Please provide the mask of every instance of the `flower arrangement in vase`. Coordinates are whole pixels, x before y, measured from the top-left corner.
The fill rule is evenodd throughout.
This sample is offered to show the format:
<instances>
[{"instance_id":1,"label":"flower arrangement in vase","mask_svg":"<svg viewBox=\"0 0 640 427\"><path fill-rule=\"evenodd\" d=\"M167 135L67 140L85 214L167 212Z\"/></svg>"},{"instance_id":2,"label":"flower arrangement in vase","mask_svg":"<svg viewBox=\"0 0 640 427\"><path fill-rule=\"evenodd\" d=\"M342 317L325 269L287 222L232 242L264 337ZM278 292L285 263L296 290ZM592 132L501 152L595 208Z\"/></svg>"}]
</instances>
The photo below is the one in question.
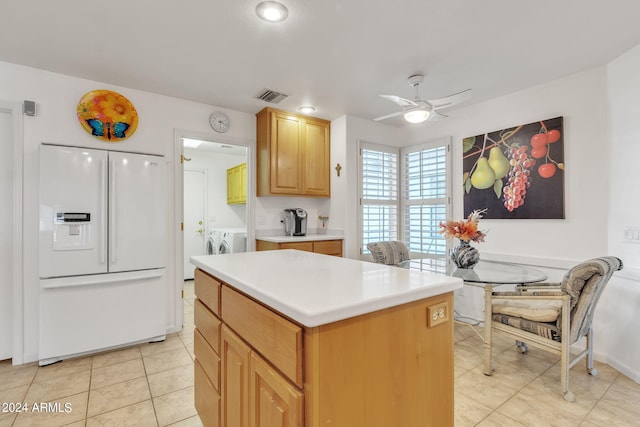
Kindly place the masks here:
<instances>
[{"instance_id":1,"label":"flower arrangement in vase","mask_svg":"<svg viewBox=\"0 0 640 427\"><path fill-rule=\"evenodd\" d=\"M478 229L478 223L482 216L487 211L485 210L474 210L465 220L440 222L440 233L447 239L456 238L460 241L459 245L452 249L451 254L451 259L458 268L472 268L479 262L479 254L478 250L470 245L471 241L479 243L484 241L486 233Z\"/></svg>"}]
</instances>

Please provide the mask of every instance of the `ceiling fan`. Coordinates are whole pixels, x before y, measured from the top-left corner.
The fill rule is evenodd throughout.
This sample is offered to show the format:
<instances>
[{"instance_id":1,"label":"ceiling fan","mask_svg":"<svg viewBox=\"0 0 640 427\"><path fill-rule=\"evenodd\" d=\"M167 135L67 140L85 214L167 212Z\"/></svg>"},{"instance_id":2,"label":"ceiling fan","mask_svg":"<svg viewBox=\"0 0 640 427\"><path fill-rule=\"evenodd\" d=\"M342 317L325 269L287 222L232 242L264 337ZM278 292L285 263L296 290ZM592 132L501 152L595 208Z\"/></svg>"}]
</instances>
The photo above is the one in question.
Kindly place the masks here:
<instances>
[{"instance_id":1,"label":"ceiling fan","mask_svg":"<svg viewBox=\"0 0 640 427\"><path fill-rule=\"evenodd\" d=\"M401 115L403 115L405 120L410 123L420 123L426 121L435 121L447 117L436 110L438 110L463 102L469 99L471 94L471 88L442 98L430 100L421 100L419 94L419 85L423 82L424 77L421 73L409 76L408 81L409 85L415 88L415 97L414 101L393 95L380 95L380 97L387 99L402 107L402 111L382 116L372 120L378 121Z\"/></svg>"}]
</instances>

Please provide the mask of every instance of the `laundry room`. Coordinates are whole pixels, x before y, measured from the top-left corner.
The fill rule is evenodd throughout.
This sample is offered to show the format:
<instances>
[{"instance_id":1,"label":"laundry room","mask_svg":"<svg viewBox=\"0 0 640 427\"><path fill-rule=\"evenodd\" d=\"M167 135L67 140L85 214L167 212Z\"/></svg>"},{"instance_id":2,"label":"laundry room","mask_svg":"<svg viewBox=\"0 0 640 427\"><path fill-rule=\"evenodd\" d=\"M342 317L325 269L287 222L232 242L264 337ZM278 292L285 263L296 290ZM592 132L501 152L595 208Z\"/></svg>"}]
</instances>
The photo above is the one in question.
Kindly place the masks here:
<instances>
[{"instance_id":1,"label":"laundry room","mask_svg":"<svg viewBox=\"0 0 640 427\"><path fill-rule=\"evenodd\" d=\"M196 255L241 252L246 251L247 209L246 200L247 178L247 147L238 145L184 138L184 271L184 280L193 279L193 266L189 261L189 257Z\"/></svg>"}]
</instances>

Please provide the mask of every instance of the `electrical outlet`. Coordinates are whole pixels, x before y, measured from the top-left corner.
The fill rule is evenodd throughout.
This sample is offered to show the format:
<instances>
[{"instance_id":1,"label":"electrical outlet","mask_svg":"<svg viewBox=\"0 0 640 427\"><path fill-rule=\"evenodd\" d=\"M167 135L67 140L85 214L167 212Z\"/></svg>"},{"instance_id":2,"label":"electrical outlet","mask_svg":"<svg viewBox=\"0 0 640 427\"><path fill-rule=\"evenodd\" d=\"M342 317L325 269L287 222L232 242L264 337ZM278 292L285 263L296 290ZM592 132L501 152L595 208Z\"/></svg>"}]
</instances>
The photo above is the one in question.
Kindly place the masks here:
<instances>
[{"instance_id":1,"label":"electrical outlet","mask_svg":"<svg viewBox=\"0 0 640 427\"><path fill-rule=\"evenodd\" d=\"M266 215L257 215L256 218L256 224L259 225L266 225L267 221Z\"/></svg>"},{"instance_id":2,"label":"electrical outlet","mask_svg":"<svg viewBox=\"0 0 640 427\"><path fill-rule=\"evenodd\" d=\"M448 302L445 302L427 307L427 326L432 327L448 322L449 318L449 306Z\"/></svg>"},{"instance_id":3,"label":"electrical outlet","mask_svg":"<svg viewBox=\"0 0 640 427\"><path fill-rule=\"evenodd\" d=\"M625 227L624 232L623 241L626 243L639 243L640 245L640 228L636 227Z\"/></svg>"}]
</instances>

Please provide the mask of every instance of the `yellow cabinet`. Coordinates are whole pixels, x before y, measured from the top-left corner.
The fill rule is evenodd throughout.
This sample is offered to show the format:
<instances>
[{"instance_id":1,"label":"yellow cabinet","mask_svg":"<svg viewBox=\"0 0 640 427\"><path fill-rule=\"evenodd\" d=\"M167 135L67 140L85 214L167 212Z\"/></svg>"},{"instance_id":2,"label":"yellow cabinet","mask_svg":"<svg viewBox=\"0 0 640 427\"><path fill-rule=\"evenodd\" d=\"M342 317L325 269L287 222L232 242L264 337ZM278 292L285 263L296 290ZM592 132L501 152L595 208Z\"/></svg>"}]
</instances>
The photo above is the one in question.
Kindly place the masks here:
<instances>
[{"instance_id":1,"label":"yellow cabinet","mask_svg":"<svg viewBox=\"0 0 640 427\"><path fill-rule=\"evenodd\" d=\"M330 197L330 121L295 114L266 107L257 114L257 196L278 195L317 197Z\"/></svg>"},{"instance_id":2,"label":"yellow cabinet","mask_svg":"<svg viewBox=\"0 0 640 427\"><path fill-rule=\"evenodd\" d=\"M227 204L246 204L246 163L243 163L227 170Z\"/></svg>"}]
</instances>

